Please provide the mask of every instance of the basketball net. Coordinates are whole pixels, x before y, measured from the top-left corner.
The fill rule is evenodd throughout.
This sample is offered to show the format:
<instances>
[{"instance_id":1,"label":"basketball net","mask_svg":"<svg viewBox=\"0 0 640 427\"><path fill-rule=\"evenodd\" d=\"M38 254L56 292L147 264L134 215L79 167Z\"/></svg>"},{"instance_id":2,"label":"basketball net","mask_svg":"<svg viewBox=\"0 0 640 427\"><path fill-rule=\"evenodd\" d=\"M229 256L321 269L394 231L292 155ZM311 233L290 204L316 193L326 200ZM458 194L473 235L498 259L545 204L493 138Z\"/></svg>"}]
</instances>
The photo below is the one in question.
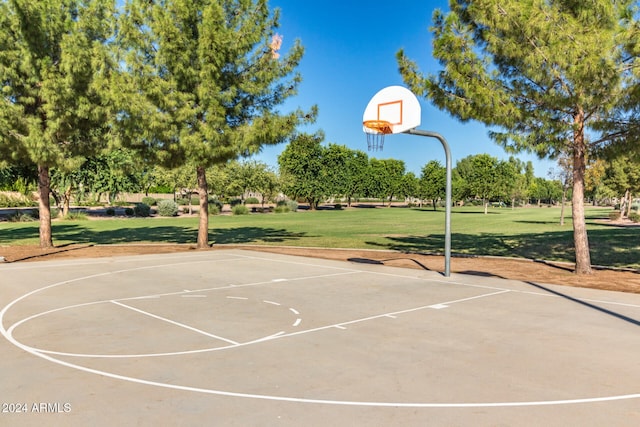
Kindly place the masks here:
<instances>
[{"instance_id":1,"label":"basketball net","mask_svg":"<svg viewBox=\"0 0 640 427\"><path fill-rule=\"evenodd\" d=\"M383 149L385 137L386 134L392 133L391 124L390 122L381 120L368 120L363 122L363 125L368 129L365 132L367 140L368 151L382 151Z\"/></svg>"}]
</instances>

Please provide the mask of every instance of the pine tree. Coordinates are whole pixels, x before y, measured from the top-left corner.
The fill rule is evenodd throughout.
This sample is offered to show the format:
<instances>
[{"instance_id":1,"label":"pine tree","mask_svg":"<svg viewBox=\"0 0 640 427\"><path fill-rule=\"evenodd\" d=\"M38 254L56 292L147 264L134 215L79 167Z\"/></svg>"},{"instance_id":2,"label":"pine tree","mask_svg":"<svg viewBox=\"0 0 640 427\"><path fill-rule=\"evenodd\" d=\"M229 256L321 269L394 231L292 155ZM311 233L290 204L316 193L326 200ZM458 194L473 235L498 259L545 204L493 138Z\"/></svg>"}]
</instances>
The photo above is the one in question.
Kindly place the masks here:
<instances>
[{"instance_id":1,"label":"pine tree","mask_svg":"<svg viewBox=\"0 0 640 427\"><path fill-rule=\"evenodd\" d=\"M10 159L10 163L21 165L36 165L38 170L38 182L40 226L40 247L45 248L53 246L49 197L50 189L50 170L54 167L65 171L80 163L82 158L97 153L106 143L109 130L107 109L102 95L111 70L107 42L113 35L113 20L114 2L110 0L51 0L47 1L15 0L9 1L1 0L0 5L0 85L2 96L0 100L0 154Z\"/></svg>"},{"instance_id":2,"label":"pine tree","mask_svg":"<svg viewBox=\"0 0 640 427\"><path fill-rule=\"evenodd\" d=\"M277 32L279 11L270 12L266 0L197 0L187 1L165 0L150 2L146 0L130 0L126 5L122 19L119 43L126 72L118 84L116 97L121 103L122 142L144 152L163 166L172 166L187 162L195 165L200 202L197 247L208 247L208 217L206 168L257 153L263 145L281 143L293 135L298 125L315 117L315 107L309 114L298 110L288 114L281 114L275 109L295 93L302 78L295 71L304 53L300 42L295 42L286 56L280 53L282 38Z\"/></svg>"},{"instance_id":3,"label":"pine tree","mask_svg":"<svg viewBox=\"0 0 640 427\"><path fill-rule=\"evenodd\" d=\"M568 153L572 160L574 242L576 255L576 274L591 273L590 255L584 213L584 177L587 156L609 146L637 147L640 136L640 99L638 59L640 52L640 37L636 20L637 2L629 0L616 1L606 0L582 1L562 0L451 0L449 14L437 11L433 15L434 54L444 69L437 74L421 75L416 64L399 51L397 57L403 79L414 91L427 97L437 106L463 121L478 120L493 128L490 137L512 152L529 151L541 156L554 158L561 153ZM588 141L585 136L588 132L593 136Z\"/></svg>"}]
</instances>

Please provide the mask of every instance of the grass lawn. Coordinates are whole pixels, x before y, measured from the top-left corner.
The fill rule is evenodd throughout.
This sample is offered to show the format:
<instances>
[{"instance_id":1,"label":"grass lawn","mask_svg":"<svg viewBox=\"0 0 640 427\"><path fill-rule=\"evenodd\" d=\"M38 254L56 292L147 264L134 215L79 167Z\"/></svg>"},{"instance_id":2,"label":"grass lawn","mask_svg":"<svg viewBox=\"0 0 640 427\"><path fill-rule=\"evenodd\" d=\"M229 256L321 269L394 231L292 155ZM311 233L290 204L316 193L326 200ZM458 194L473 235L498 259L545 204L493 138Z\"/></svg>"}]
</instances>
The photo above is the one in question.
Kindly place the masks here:
<instances>
[{"instance_id":1,"label":"grass lawn","mask_svg":"<svg viewBox=\"0 0 640 427\"><path fill-rule=\"evenodd\" d=\"M312 247L388 249L413 252L442 252L444 244L444 210L392 207L337 210L304 211L284 214L256 214L241 216L210 216L210 239L212 243L306 246ZM486 216L480 208L454 208L452 215L452 253L459 254L508 256L572 262L574 258L570 210L566 209L565 226L559 226L559 208L530 208L524 209L492 208ZM134 218L73 221L53 221L54 244L81 243L106 244L144 242L165 243L195 243L197 231L197 218ZM587 219L593 264L640 268L640 227L615 227L596 220L608 218L609 208L587 208ZM38 244L38 222L18 223L0 222L0 245Z\"/></svg>"}]
</instances>

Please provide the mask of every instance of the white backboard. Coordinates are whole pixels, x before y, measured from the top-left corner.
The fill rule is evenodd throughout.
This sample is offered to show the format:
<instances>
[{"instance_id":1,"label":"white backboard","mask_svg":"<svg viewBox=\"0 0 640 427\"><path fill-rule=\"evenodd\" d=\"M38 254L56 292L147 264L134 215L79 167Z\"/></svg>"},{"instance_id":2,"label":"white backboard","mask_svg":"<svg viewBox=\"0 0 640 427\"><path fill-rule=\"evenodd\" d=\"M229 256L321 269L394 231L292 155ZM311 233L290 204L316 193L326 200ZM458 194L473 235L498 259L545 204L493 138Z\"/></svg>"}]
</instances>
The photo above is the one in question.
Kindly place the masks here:
<instances>
[{"instance_id":1,"label":"white backboard","mask_svg":"<svg viewBox=\"0 0 640 427\"><path fill-rule=\"evenodd\" d=\"M373 96L366 108L363 117L363 123L370 120L381 120L389 122L392 133L401 133L419 126L421 121L421 108L418 100L414 94L406 88L401 86L390 86L381 90ZM363 125L363 131L367 133L376 133L376 131Z\"/></svg>"}]
</instances>

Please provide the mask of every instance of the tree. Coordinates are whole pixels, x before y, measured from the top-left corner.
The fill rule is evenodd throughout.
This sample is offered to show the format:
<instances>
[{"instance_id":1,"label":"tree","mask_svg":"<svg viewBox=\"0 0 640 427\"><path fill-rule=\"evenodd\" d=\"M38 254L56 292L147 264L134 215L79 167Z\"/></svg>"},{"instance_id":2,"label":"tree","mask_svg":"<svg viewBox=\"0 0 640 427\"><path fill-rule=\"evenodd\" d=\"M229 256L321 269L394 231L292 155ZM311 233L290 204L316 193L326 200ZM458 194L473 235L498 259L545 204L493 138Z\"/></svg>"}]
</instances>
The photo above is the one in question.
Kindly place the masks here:
<instances>
[{"instance_id":1,"label":"tree","mask_svg":"<svg viewBox=\"0 0 640 427\"><path fill-rule=\"evenodd\" d=\"M552 169L549 172L550 177L558 179L562 186L562 194L560 218L560 225L563 226L564 224L564 213L565 205L567 197L567 193L571 185L572 173L572 166L571 159L565 155L561 155L558 159L558 165L559 169L556 171ZM585 180L585 186L586 184L586 178ZM585 178L587 176L585 173Z\"/></svg>"},{"instance_id":2,"label":"tree","mask_svg":"<svg viewBox=\"0 0 640 427\"><path fill-rule=\"evenodd\" d=\"M370 158L369 176L367 180L367 186L366 191L368 195L388 200L390 207L394 196L401 193L402 178L405 172L405 165L403 161L394 159L381 159Z\"/></svg>"},{"instance_id":3,"label":"tree","mask_svg":"<svg viewBox=\"0 0 640 427\"><path fill-rule=\"evenodd\" d=\"M294 199L303 198L309 203L310 209L315 210L322 199L326 196L328 191L325 164L323 159L324 149L321 144L325 136L319 132L312 135L304 134L299 135L291 141L279 156L278 161L280 172L283 178L283 189L286 194Z\"/></svg>"},{"instance_id":4,"label":"tree","mask_svg":"<svg viewBox=\"0 0 640 427\"><path fill-rule=\"evenodd\" d=\"M419 193L420 183L420 179L412 172L408 172L403 175L401 182L400 194L406 199L412 199L418 197Z\"/></svg>"},{"instance_id":5,"label":"tree","mask_svg":"<svg viewBox=\"0 0 640 427\"><path fill-rule=\"evenodd\" d=\"M482 199L484 208L484 213L488 214L488 205L491 198L499 194L499 179L497 171L498 159L487 154L480 154L471 156L471 171L467 179L471 194Z\"/></svg>"},{"instance_id":6,"label":"tree","mask_svg":"<svg viewBox=\"0 0 640 427\"><path fill-rule=\"evenodd\" d=\"M446 184L446 168L441 165L439 161L429 161L422 169L421 171L419 192L421 199L428 199L432 200L433 210L436 211L436 202L445 196Z\"/></svg>"},{"instance_id":7,"label":"tree","mask_svg":"<svg viewBox=\"0 0 640 427\"><path fill-rule=\"evenodd\" d=\"M142 189L141 181L143 169L132 151L120 148L122 149L114 149L105 154L89 158L80 168L76 174L75 174L83 185L89 188L94 197L96 202L99 201L102 195L106 193L107 203L111 204L121 192L136 192Z\"/></svg>"},{"instance_id":8,"label":"tree","mask_svg":"<svg viewBox=\"0 0 640 427\"><path fill-rule=\"evenodd\" d=\"M587 155L608 145L633 149L638 146L640 134L640 90L637 84L640 74L637 65L640 48L635 11L638 3L634 0L554 1L532 0L450 0L450 13L446 14L438 10L433 14L434 55L444 68L438 75L422 76L416 65L399 50L397 57L404 81L417 93L427 97L436 105L463 121L478 120L495 129L489 134L496 142L515 152L524 150L536 153L540 157L554 157L561 153L569 153L573 164L573 224L577 274L592 273L584 212L584 177ZM585 139L587 130L595 136L590 142Z\"/></svg>"},{"instance_id":9,"label":"tree","mask_svg":"<svg viewBox=\"0 0 640 427\"><path fill-rule=\"evenodd\" d=\"M594 207L599 202L599 198L601 194L602 182L604 176L606 163L603 159L589 159L585 173L585 191L591 197Z\"/></svg>"},{"instance_id":10,"label":"tree","mask_svg":"<svg viewBox=\"0 0 640 427\"><path fill-rule=\"evenodd\" d=\"M605 170L605 174L604 181L605 185L614 191L621 201L620 206L621 217L626 217L630 214L634 194L640 193L640 170L638 162L634 162L633 156L620 156L611 161Z\"/></svg>"},{"instance_id":11,"label":"tree","mask_svg":"<svg viewBox=\"0 0 640 427\"><path fill-rule=\"evenodd\" d=\"M114 35L114 0L52 0L48 1L14 0L0 2L0 83L2 90L0 101L0 153L19 165L36 165L38 170L39 215L40 221L40 247L45 248L53 246L49 197L50 189L50 170L55 167L70 170L70 164L78 164L86 157L97 154L106 144L109 132L107 102L104 96L112 67L106 44Z\"/></svg>"},{"instance_id":12,"label":"tree","mask_svg":"<svg viewBox=\"0 0 640 427\"><path fill-rule=\"evenodd\" d=\"M365 178L369 164L369 159L367 154L360 150L349 150L347 161L345 165L346 172L344 186L344 194L347 199L347 205L351 207L352 199L364 193Z\"/></svg>"},{"instance_id":13,"label":"tree","mask_svg":"<svg viewBox=\"0 0 640 427\"><path fill-rule=\"evenodd\" d=\"M286 56L279 53L282 39L275 31L279 25L279 10L271 13L265 0L196 0L188 1L168 0L153 2L146 0L131 0L126 6L122 20L119 42L126 72L120 82L122 139L128 145L146 152L162 164L170 166L187 162L194 163L200 202L197 248L208 247L208 188L206 168L258 153L263 145L283 143L293 135L298 125L315 119L315 107L309 114L299 110L284 115L275 109L295 94L302 77L294 71L302 58L303 48L297 41Z\"/></svg>"},{"instance_id":14,"label":"tree","mask_svg":"<svg viewBox=\"0 0 640 427\"><path fill-rule=\"evenodd\" d=\"M517 194L519 175L516 165L510 161L498 161L495 171L496 171L497 185L495 195L503 201L506 202L510 202L513 206L515 198L515 194Z\"/></svg>"}]
</instances>

